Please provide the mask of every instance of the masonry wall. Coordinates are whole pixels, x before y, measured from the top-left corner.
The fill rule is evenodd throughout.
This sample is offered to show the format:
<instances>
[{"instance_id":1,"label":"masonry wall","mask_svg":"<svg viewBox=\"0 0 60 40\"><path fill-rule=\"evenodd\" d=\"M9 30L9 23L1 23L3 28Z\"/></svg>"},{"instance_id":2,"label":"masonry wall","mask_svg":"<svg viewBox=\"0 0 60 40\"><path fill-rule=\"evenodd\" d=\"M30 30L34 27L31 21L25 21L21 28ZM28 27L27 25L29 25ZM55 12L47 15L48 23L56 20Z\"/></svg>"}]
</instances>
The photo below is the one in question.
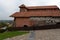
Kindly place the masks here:
<instances>
[{"instance_id":1,"label":"masonry wall","mask_svg":"<svg viewBox=\"0 0 60 40\"><path fill-rule=\"evenodd\" d=\"M29 18L17 18L15 19L16 27L24 27L22 26L27 25L29 28L31 25Z\"/></svg>"}]
</instances>

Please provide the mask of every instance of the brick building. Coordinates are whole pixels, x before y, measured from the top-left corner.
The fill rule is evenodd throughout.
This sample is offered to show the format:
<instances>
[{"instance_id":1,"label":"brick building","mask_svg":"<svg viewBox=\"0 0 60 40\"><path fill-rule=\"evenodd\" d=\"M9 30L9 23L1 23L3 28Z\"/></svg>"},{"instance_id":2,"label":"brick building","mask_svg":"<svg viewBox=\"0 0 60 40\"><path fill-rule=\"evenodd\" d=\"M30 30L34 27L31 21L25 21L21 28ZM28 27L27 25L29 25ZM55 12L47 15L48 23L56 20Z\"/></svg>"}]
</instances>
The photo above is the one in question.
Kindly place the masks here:
<instances>
[{"instance_id":1,"label":"brick building","mask_svg":"<svg viewBox=\"0 0 60 40\"><path fill-rule=\"evenodd\" d=\"M59 22L60 22L60 11L58 7L54 5L48 6L34 6L26 7L23 3L20 7L19 5L20 11L18 12L16 12L10 16L13 17L14 17L14 23L15 27L19 27L28 26L28 27L35 26L42 26L47 24L51 25L49 24L55 24Z\"/></svg>"}]
</instances>

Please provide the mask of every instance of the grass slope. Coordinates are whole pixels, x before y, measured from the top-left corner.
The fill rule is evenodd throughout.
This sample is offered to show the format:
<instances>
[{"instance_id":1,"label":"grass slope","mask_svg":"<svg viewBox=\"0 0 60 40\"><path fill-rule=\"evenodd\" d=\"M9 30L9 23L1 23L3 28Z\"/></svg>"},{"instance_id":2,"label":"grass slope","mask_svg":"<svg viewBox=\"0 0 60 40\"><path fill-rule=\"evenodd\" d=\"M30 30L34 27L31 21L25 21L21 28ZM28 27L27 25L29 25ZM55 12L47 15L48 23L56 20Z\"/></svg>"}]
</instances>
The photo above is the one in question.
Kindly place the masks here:
<instances>
[{"instance_id":1,"label":"grass slope","mask_svg":"<svg viewBox=\"0 0 60 40\"><path fill-rule=\"evenodd\" d=\"M25 32L15 31L11 31L13 32L8 32L0 33L0 40L4 40L3 39L12 37L25 34L29 32Z\"/></svg>"}]
</instances>

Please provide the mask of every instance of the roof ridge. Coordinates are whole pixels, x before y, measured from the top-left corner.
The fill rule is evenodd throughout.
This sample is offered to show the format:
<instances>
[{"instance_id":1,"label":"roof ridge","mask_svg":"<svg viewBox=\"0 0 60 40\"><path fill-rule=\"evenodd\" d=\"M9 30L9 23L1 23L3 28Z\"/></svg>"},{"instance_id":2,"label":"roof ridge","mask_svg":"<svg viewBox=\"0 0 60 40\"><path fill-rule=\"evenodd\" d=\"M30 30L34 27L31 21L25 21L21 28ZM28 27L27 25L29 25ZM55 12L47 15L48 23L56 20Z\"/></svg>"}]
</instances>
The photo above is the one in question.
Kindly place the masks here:
<instances>
[{"instance_id":1,"label":"roof ridge","mask_svg":"<svg viewBox=\"0 0 60 40\"><path fill-rule=\"evenodd\" d=\"M25 8L32 9L37 9L48 8L58 8L57 5L51 5L47 6L30 6Z\"/></svg>"}]
</instances>

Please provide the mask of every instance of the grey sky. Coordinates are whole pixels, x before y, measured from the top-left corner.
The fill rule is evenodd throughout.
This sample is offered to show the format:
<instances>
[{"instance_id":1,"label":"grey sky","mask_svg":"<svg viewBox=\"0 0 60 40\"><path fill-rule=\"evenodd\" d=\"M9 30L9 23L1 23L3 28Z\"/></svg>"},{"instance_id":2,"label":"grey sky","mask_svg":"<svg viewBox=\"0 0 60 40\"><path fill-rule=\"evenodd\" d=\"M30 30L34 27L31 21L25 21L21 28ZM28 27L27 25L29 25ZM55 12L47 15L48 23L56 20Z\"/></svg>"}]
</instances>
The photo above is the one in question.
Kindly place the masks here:
<instances>
[{"instance_id":1,"label":"grey sky","mask_svg":"<svg viewBox=\"0 0 60 40\"><path fill-rule=\"evenodd\" d=\"M60 0L0 0L0 20L9 20L14 18L9 17L10 15L17 11L19 11L18 5L19 7L21 4L25 4L27 6L38 6L51 5L58 5L56 6L60 7Z\"/></svg>"}]
</instances>

